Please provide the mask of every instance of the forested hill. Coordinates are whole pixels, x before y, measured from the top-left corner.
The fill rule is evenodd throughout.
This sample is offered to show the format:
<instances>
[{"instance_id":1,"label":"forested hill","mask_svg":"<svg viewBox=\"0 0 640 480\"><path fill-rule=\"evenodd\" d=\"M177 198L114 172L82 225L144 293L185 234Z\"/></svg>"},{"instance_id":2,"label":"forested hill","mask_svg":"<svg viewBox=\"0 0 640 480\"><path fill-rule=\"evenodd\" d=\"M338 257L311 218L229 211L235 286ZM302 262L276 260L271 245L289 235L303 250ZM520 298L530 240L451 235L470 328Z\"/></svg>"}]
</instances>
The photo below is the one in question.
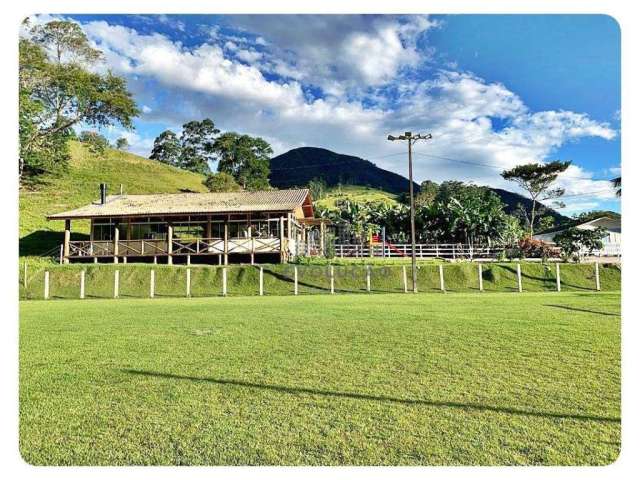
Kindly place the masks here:
<instances>
[{"instance_id":1,"label":"forested hill","mask_svg":"<svg viewBox=\"0 0 640 480\"><path fill-rule=\"evenodd\" d=\"M326 149L311 147L301 147L289 151L271 159L271 167L270 182L273 187L280 188L305 187L312 179L322 179L331 187L339 185L353 185L370 187L394 194L398 194L406 192L408 188L408 179L401 175L380 168L371 162L358 157L340 154ZM514 212L519 203L530 209L531 201L519 194L498 188L491 188L505 202L507 214ZM553 209L547 212L556 219L556 223L561 223L569 219ZM415 184L417 191L420 185Z\"/></svg>"},{"instance_id":2,"label":"forested hill","mask_svg":"<svg viewBox=\"0 0 640 480\"><path fill-rule=\"evenodd\" d=\"M303 186L307 185L310 180L322 178L329 186L346 185L355 185L371 187L395 194L399 194L408 190L408 179L396 173L379 168L371 162L358 157L340 154L325 149L312 147L301 147L289 151L271 159L270 168L271 166L270 182L273 187L280 188L287 188ZM418 184L414 185L419 188Z\"/></svg>"}]
</instances>

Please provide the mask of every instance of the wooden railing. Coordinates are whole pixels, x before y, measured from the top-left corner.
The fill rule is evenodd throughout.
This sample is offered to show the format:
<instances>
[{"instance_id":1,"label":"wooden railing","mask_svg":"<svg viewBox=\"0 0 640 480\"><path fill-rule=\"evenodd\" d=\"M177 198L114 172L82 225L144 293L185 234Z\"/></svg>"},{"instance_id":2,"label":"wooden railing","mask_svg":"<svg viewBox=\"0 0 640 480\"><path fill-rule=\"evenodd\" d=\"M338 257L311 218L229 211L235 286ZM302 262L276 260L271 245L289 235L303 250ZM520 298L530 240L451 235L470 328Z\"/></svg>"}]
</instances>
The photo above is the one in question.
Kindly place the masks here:
<instances>
[{"instance_id":1,"label":"wooden railing","mask_svg":"<svg viewBox=\"0 0 640 480\"><path fill-rule=\"evenodd\" d=\"M173 239L171 243L171 254L175 256L198 255L219 255L225 253L225 244L224 239L216 238L197 238L195 239ZM168 244L167 240L119 240L117 246L117 256L127 257L132 256L165 256L169 254ZM274 253L280 251L280 238L259 238L228 238L227 253ZM69 258L115 256L115 241L96 241L85 240L69 242Z\"/></svg>"}]
</instances>

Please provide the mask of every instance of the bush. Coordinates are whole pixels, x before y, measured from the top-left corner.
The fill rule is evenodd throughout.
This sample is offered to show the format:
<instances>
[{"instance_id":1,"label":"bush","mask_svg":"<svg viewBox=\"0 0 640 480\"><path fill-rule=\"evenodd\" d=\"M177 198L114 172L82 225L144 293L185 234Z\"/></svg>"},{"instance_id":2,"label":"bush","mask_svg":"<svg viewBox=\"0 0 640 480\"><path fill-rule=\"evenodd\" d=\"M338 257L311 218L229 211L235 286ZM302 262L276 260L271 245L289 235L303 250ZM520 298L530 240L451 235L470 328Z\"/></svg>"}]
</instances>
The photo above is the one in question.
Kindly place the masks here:
<instances>
[{"instance_id":1,"label":"bush","mask_svg":"<svg viewBox=\"0 0 640 480\"><path fill-rule=\"evenodd\" d=\"M82 131L79 137L79 140L88 147L89 151L95 154L102 154L110 145L108 141L105 137L94 131Z\"/></svg>"},{"instance_id":2,"label":"bush","mask_svg":"<svg viewBox=\"0 0 640 480\"><path fill-rule=\"evenodd\" d=\"M540 258L544 260L549 258L558 257L557 251L549 244L541 240L538 240L528 237L518 241L518 251L520 257L529 258Z\"/></svg>"},{"instance_id":3,"label":"bush","mask_svg":"<svg viewBox=\"0 0 640 480\"><path fill-rule=\"evenodd\" d=\"M554 241L560 248L564 258L569 259L578 260L581 250L585 250L587 254L591 254L595 250L603 249L603 238L607 232L603 227L599 227L593 230L581 229L573 227L559 233L554 237Z\"/></svg>"}]
</instances>

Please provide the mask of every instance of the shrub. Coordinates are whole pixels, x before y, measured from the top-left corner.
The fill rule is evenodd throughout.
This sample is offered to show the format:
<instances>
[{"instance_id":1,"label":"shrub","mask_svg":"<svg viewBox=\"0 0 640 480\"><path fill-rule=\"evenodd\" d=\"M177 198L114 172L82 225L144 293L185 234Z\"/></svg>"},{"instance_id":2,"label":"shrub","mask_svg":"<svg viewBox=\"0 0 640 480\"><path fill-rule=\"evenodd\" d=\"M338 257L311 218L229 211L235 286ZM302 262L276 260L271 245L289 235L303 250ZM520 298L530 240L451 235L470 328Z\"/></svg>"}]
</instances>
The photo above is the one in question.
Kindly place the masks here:
<instances>
[{"instance_id":1,"label":"shrub","mask_svg":"<svg viewBox=\"0 0 640 480\"><path fill-rule=\"evenodd\" d=\"M606 234L606 229L599 227L593 230L581 229L573 227L559 233L554 237L554 241L560 248L564 258L577 260L581 250L585 250L588 254L603 247L603 238Z\"/></svg>"},{"instance_id":2,"label":"shrub","mask_svg":"<svg viewBox=\"0 0 640 480\"><path fill-rule=\"evenodd\" d=\"M521 257L530 258L540 258L544 260L558 256L557 251L550 245L542 240L538 240L528 237L518 241L518 249Z\"/></svg>"},{"instance_id":3,"label":"shrub","mask_svg":"<svg viewBox=\"0 0 640 480\"><path fill-rule=\"evenodd\" d=\"M111 146L108 141L105 137L94 131L82 131L79 137L79 140L88 147L89 151L95 154L99 154L104 153L105 150Z\"/></svg>"}]
</instances>

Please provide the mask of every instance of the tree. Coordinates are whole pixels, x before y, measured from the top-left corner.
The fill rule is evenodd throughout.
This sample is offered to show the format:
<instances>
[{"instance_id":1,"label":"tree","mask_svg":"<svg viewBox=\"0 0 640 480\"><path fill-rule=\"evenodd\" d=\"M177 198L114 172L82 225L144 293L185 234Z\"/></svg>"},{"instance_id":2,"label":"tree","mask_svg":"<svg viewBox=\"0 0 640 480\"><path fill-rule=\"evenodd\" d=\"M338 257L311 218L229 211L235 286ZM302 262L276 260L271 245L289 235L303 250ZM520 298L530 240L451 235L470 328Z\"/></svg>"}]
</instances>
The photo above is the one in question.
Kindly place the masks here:
<instances>
[{"instance_id":1,"label":"tree","mask_svg":"<svg viewBox=\"0 0 640 480\"><path fill-rule=\"evenodd\" d=\"M560 188L551 188L551 184L556 180L559 174L567 170L572 162L565 162L556 161L545 164L533 163L517 166L512 169L503 171L501 175L505 180L514 181L529 194L532 201L531 209L527 216L527 220L529 227L529 235L533 236L535 225L536 227L536 203L542 201L556 199L560 198L564 193L564 189Z\"/></svg>"},{"instance_id":2,"label":"tree","mask_svg":"<svg viewBox=\"0 0 640 480\"><path fill-rule=\"evenodd\" d=\"M232 192L241 190L240 186L235 180L232 176L224 172L217 172L219 173L209 174L203 183L211 192Z\"/></svg>"},{"instance_id":3,"label":"tree","mask_svg":"<svg viewBox=\"0 0 640 480\"><path fill-rule=\"evenodd\" d=\"M178 167L180 165L181 149L180 141L174 132L170 130L164 130L154 141L154 145L151 154L149 158L171 165Z\"/></svg>"},{"instance_id":4,"label":"tree","mask_svg":"<svg viewBox=\"0 0 640 480\"><path fill-rule=\"evenodd\" d=\"M218 171L230 174L244 189L255 190L269 188L269 171L270 158L273 153L271 146L262 138L243 135L233 132L228 132L221 135L216 139L214 147L218 161Z\"/></svg>"},{"instance_id":5,"label":"tree","mask_svg":"<svg viewBox=\"0 0 640 480\"><path fill-rule=\"evenodd\" d=\"M215 151L214 147L216 135L221 131L215 127L213 120L207 118L201 121L191 121L183 125L183 131L180 139L181 147L179 166L184 169L198 173L205 174L210 173L209 162L214 160Z\"/></svg>"},{"instance_id":6,"label":"tree","mask_svg":"<svg viewBox=\"0 0 640 480\"><path fill-rule=\"evenodd\" d=\"M311 198L315 201L319 200L325 197L327 192L327 184L325 180L321 178L315 178L310 180L308 184L309 189L311 194Z\"/></svg>"},{"instance_id":7,"label":"tree","mask_svg":"<svg viewBox=\"0 0 640 480\"><path fill-rule=\"evenodd\" d=\"M437 183L429 180L426 180L421 183L419 192L415 200L417 206L427 205L433 202L438 192L439 187Z\"/></svg>"},{"instance_id":8,"label":"tree","mask_svg":"<svg viewBox=\"0 0 640 480\"><path fill-rule=\"evenodd\" d=\"M129 144L128 140L124 137L119 137L116 141L115 145L116 149L125 151L129 149Z\"/></svg>"},{"instance_id":9,"label":"tree","mask_svg":"<svg viewBox=\"0 0 640 480\"><path fill-rule=\"evenodd\" d=\"M578 259L580 252L584 250L590 255L595 250L603 248L603 239L606 235L607 231L602 226L592 230L588 229L580 229L576 227L571 227L554 236L553 240L560 248L565 258Z\"/></svg>"},{"instance_id":10,"label":"tree","mask_svg":"<svg viewBox=\"0 0 640 480\"><path fill-rule=\"evenodd\" d=\"M621 176L620 176L611 180L611 184L612 183L614 188L616 191L616 195L617 197L621 197Z\"/></svg>"},{"instance_id":11,"label":"tree","mask_svg":"<svg viewBox=\"0 0 640 480\"><path fill-rule=\"evenodd\" d=\"M86 145L91 152L95 154L100 154L104 153L106 149L110 147L110 145L108 141L105 137L94 131L82 131L79 137L80 142Z\"/></svg>"},{"instance_id":12,"label":"tree","mask_svg":"<svg viewBox=\"0 0 640 480\"><path fill-rule=\"evenodd\" d=\"M94 67L102 54L91 46L86 36L78 24L64 21L53 21L44 25L33 27L30 31L30 37L20 39L20 73L19 77L20 97L20 177L24 172L34 175L66 166L68 155L66 143L74 126L80 124L96 127L119 124L126 128L133 128L132 119L139 113L136 105L127 89L125 80L110 73L98 73Z\"/></svg>"}]
</instances>

